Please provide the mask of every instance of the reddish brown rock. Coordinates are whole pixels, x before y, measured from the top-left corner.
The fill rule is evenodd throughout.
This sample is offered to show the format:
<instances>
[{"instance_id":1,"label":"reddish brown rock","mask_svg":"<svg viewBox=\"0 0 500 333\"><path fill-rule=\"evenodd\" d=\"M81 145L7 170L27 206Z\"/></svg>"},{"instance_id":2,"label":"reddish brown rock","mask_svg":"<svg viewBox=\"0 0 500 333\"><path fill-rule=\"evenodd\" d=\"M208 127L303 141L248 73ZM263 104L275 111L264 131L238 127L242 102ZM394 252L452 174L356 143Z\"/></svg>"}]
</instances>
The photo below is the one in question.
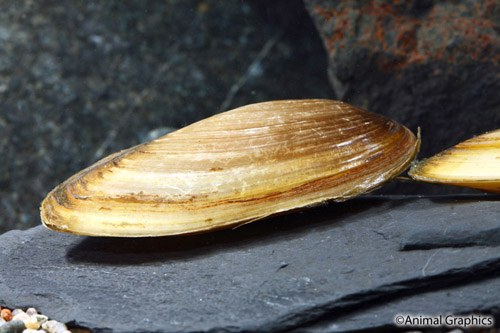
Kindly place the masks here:
<instances>
[{"instance_id":1,"label":"reddish brown rock","mask_svg":"<svg viewBox=\"0 0 500 333\"><path fill-rule=\"evenodd\" d=\"M13 316L11 310L6 308L3 308L1 311L1 318L6 321L8 321L12 320Z\"/></svg>"},{"instance_id":2,"label":"reddish brown rock","mask_svg":"<svg viewBox=\"0 0 500 333\"><path fill-rule=\"evenodd\" d=\"M421 125L423 137L421 157L425 157L471 136L500 127L500 0L478 1L474 0L450 1L425 1L373 0L369 1L333 0L305 0L306 6L321 35L329 57L329 78L338 98L398 120L413 129Z\"/></svg>"}]
</instances>

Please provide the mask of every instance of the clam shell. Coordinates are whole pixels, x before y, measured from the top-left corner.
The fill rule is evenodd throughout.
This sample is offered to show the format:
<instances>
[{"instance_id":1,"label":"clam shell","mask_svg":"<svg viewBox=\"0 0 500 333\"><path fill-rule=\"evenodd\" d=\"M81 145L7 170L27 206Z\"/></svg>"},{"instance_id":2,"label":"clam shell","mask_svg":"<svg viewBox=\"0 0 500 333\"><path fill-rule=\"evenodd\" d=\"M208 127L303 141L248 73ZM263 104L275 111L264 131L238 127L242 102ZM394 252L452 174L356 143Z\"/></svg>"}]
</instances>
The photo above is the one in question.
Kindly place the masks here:
<instances>
[{"instance_id":1,"label":"clam shell","mask_svg":"<svg viewBox=\"0 0 500 333\"><path fill-rule=\"evenodd\" d=\"M434 156L413 165L408 174L414 179L420 181L453 185L473 188L491 192L500 193L500 130L496 130L467 140Z\"/></svg>"},{"instance_id":2,"label":"clam shell","mask_svg":"<svg viewBox=\"0 0 500 333\"><path fill-rule=\"evenodd\" d=\"M42 221L48 228L78 234L101 236L158 236L201 232L238 225L280 213L330 200L341 201L372 190L407 168L418 150L418 141L408 129L382 116L368 112L344 103L330 100L289 100L266 102L245 106L210 117L153 141L113 154L71 177L48 194L41 207Z\"/></svg>"}]
</instances>

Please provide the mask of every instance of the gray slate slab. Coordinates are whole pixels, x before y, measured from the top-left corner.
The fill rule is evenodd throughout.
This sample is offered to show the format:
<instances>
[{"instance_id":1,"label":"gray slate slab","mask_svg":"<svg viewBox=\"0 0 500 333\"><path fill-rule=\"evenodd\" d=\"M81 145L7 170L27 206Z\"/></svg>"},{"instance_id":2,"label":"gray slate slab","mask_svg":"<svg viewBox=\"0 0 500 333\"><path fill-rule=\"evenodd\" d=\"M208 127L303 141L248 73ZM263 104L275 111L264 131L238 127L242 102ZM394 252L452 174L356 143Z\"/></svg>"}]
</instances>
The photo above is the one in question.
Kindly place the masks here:
<instances>
[{"instance_id":1,"label":"gray slate slab","mask_svg":"<svg viewBox=\"0 0 500 333\"><path fill-rule=\"evenodd\" d=\"M221 331L304 331L325 332L387 327L397 313L433 313L490 312L500 308L500 298L497 291L500 284L500 255L498 237L500 226L500 196L462 196L449 198L389 197L365 197L253 223L236 229L195 236L130 239L85 237L54 232L40 226L24 231L12 231L0 236L0 303L15 307L35 306L43 313L57 320L88 327L98 332L156 331L160 332Z\"/></svg>"},{"instance_id":2,"label":"gray slate slab","mask_svg":"<svg viewBox=\"0 0 500 333\"><path fill-rule=\"evenodd\" d=\"M450 284L444 288L437 283L419 288L413 291L409 287L402 291L403 295L387 301L366 302L365 306L359 307L354 311L345 311L334 318L327 318L318 321L314 324L307 326L307 332L347 332L377 329L382 332L391 331L396 314L417 316L421 315L428 316L446 316L451 313L456 316L462 314L473 314L477 317L496 316L495 323L500 323L498 309L500 285L500 279L489 275L498 275L498 269L496 274L485 274L486 278L473 277L474 281L458 281ZM444 284L448 284L449 277L437 278ZM407 331L420 329L415 327L401 327ZM443 327L444 332L450 332L454 327Z\"/></svg>"}]
</instances>

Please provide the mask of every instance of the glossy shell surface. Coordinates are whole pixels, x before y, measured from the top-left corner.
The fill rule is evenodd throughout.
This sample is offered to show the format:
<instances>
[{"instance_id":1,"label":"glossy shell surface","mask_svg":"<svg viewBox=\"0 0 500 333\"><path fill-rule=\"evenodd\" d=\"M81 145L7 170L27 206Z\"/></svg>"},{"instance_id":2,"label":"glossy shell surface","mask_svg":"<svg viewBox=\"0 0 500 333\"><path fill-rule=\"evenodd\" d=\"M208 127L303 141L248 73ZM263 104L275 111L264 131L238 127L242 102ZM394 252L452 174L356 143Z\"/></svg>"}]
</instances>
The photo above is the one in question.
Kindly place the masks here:
<instances>
[{"instance_id":1,"label":"glossy shell surface","mask_svg":"<svg viewBox=\"0 0 500 333\"><path fill-rule=\"evenodd\" d=\"M467 140L432 157L415 164L410 170L409 175L415 180L435 183L439 183L474 188L484 190L490 192L500 193L500 130L496 130Z\"/></svg>"},{"instance_id":2,"label":"glossy shell surface","mask_svg":"<svg viewBox=\"0 0 500 333\"><path fill-rule=\"evenodd\" d=\"M376 188L408 167L418 149L418 141L408 129L386 118L341 102L326 100L289 100L258 103L242 107L210 117L150 142L113 154L76 174L54 189L42 203L41 214L43 223L51 229L85 235L137 237L196 233L243 224L272 215L331 200L342 201Z\"/></svg>"}]
</instances>

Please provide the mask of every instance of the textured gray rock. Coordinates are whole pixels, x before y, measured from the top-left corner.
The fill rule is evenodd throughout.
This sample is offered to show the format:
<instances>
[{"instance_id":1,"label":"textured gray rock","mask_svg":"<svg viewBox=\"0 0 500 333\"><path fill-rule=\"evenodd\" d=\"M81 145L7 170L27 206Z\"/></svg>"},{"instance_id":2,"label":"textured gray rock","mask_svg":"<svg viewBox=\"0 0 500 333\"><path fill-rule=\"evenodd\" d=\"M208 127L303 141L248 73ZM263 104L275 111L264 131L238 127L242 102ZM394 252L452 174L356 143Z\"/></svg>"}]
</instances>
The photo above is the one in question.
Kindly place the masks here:
<instances>
[{"instance_id":1,"label":"textured gray rock","mask_svg":"<svg viewBox=\"0 0 500 333\"><path fill-rule=\"evenodd\" d=\"M25 231L12 231L0 236L0 303L15 307L34 306L46 315L57 320L88 327L97 332L108 331L287 331L291 330L323 332L388 327L398 312L438 314L472 312L489 313L500 307L496 291L499 285L500 257L498 241L480 242L481 246L463 242L456 234L462 231L476 236L497 229L500 223L500 199L497 195L444 198L394 197L366 197L260 221L236 229L195 236L134 239L92 238L54 232L38 227ZM445 242L441 244L420 235L427 230L434 230ZM452 237L446 238L450 230Z\"/></svg>"},{"instance_id":2,"label":"textured gray rock","mask_svg":"<svg viewBox=\"0 0 500 333\"><path fill-rule=\"evenodd\" d=\"M52 188L99 158L147 139L160 127L181 127L226 109L260 101L289 98L330 97L333 93L327 82L326 61L320 40L301 0L259 1L219 1L215 0L149 1L121 0L76 2L71 0L3 1L0 13L0 215L0 233L13 229L25 229L39 224L38 210L40 201Z\"/></svg>"}]
</instances>

